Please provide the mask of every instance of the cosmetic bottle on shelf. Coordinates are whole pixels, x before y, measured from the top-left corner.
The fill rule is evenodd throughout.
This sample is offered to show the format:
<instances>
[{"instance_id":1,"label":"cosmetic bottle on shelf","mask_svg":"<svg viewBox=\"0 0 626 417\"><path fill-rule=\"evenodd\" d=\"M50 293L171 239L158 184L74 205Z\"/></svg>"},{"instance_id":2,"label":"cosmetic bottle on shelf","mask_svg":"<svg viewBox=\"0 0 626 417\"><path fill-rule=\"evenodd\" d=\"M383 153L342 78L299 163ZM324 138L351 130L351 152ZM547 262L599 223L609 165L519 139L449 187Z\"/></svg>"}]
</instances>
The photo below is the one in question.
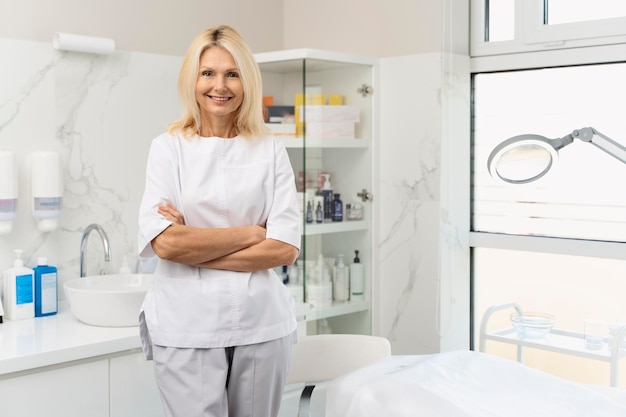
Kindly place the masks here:
<instances>
[{"instance_id":1,"label":"cosmetic bottle on shelf","mask_svg":"<svg viewBox=\"0 0 626 417\"><path fill-rule=\"evenodd\" d=\"M359 256L359 251L355 249L355 257L352 264L350 266L350 287L351 297L350 295L352 301L360 301L364 300L364 284L365 280L364 273L364 266L361 262Z\"/></svg>"}]
</instances>

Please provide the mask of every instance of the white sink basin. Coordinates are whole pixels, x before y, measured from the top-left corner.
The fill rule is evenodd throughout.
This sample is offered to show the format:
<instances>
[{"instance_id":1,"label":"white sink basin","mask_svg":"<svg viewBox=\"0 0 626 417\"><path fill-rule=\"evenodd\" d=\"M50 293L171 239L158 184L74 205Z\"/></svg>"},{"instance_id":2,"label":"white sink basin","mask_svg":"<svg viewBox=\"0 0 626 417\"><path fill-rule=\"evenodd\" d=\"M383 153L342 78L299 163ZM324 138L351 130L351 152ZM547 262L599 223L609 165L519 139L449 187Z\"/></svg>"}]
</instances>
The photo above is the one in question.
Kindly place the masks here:
<instances>
[{"instance_id":1,"label":"white sink basin","mask_svg":"<svg viewBox=\"0 0 626 417\"><path fill-rule=\"evenodd\" d=\"M71 311L77 319L86 324L97 326L112 327L124 327L137 326L139 312L146 293L152 283L153 276L149 274L114 274L106 275L91 276L69 280L64 285L65 294L70 306Z\"/></svg>"}]
</instances>

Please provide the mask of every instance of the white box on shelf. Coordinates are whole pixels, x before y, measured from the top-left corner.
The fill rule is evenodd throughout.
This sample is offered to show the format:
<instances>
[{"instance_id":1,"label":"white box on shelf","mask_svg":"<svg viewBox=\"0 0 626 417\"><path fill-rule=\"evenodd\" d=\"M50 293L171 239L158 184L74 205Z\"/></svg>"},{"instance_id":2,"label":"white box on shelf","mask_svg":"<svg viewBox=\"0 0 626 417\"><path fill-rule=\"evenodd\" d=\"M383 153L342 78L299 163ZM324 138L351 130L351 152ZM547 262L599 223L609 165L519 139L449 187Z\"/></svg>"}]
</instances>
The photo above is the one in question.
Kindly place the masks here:
<instances>
[{"instance_id":1,"label":"white box on shelf","mask_svg":"<svg viewBox=\"0 0 626 417\"><path fill-rule=\"evenodd\" d=\"M314 123L307 123L305 127L306 136L311 138L332 139L351 139L355 138L355 124L352 122L324 123L312 122Z\"/></svg>"},{"instance_id":2,"label":"white box on shelf","mask_svg":"<svg viewBox=\"0 0 626 417\"><path fill-rule=\"evenodd\" d=\"M293 123L266 123L266 125L270 130L274 136L279 137L296 137L296 125Z\"/></svg>"},{"instance_id":3,"label":"white box on shelf","mask_svg":"<svg viewBox=\"0 0 626 417\"><path fill-rule=\"evenodd\" d=\"M360 121L360 111L358 107L345 105L308 105L306 106L300 106L299 117L301 122L307 121L307 123L316 122L330 123L345 122L349 122L356 123Z\"/></svg>"}]
</instances>

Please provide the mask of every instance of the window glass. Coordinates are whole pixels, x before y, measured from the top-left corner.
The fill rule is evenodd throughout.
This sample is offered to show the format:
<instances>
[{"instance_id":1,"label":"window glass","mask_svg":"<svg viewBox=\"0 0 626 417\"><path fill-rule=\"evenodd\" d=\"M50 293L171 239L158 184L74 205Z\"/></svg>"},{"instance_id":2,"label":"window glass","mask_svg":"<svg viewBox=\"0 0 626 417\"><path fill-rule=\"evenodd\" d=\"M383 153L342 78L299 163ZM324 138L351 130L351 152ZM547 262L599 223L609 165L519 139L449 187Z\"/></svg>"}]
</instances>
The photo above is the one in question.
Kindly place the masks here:
<instances>
[{"instance_id":1,"label":"window glass","mask_svg":"<svg viewBox=\"0 0 626 417\"><path fill-rule=\"evenodd\" d=\"M626 194L623 186L626 182L626 164L591 143L578 139L558 151L557 158L548 173L537 181L519 185L499 181L490 175L487 165L491 151L505 139L524 134L540 135L548 139L560 139L581 128L592 127L617 142L619 147L626 144L623 99L626 95L626 63L479 74L474 76L474 117L472 231L626 242Z\"/></svg>"},{"instance_id":2,"label":"window glass","mask_svg":"<svg viewBox=\"0 0 626 417\"><path fill-rule=\"evenodd\" d=\"M580 22L626 16L626 2L623 0L544 0L547 4L547 18L548 24L556 24Z\"/></svg>"},{"instance_id":3,"label":"window glass","mask_svg":"<svg viewBox=\"0 0 626 417\"><path fill-rule=\"evenodd\" d=\"M486 19L487 23L486 40L491 42L496 41L506 41L514 39L515 20L514 7L515 0L487 0L487 17Z\"/></svg>"},{"instance_id":4,"label":"window glass","mask_svg":"<svg viewBox=\"0 0 626 417\"><path fill-rule=\"evenodd\" d=\"M471 37L470 42L471 56L476 57L495 55L503 55L521 52L544 51L604 45L626 44L626 0L476 0L470 2L471 23L470 28Z\"/></svg>"},{"instance_id":5,"label":"window glass","mask_svg":"<svg viewBox=\"0 0 626 417\"><path fill-rule=\"evenodd\" d=\"M626 261L620 260L483 248L477 248L473 251L474 287L474 345L477 351L481 337L481 321L490 307L511 302L517 303L523 311L545 313L554 316L553 330L567 334L567 338L556 338L553 333L538 341L550 342L553 352L536 349L525 348L523 354L524 363L561 377L580 382L603 385L610 385L610 368L608 363L584 358L571 354L571 350L588 355L599 352L595 350L587 351L584 344L584 320L599 320L606 337L600 351L607 354L611 336L619 326L626 323L626 304L623 299L626 292ZM510 315L516 311L510 307L493 313L487 322L486 333L491 334L512 328ZM489 339L485 343L485 351L516 360L515 345ZM626 361L620 361L619 368L622 377L617 385L626 389Z\"/></svg>"}]
</instances>

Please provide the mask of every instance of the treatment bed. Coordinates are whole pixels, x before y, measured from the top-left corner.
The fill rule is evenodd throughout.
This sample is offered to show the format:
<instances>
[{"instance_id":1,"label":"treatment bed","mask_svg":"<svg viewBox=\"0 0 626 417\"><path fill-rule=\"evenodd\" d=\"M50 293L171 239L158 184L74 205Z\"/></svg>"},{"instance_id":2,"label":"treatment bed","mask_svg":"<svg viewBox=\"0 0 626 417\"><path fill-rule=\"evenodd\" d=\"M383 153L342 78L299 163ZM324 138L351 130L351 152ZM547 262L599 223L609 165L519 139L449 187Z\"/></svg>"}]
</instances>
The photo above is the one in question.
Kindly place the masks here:
<instances>
[{"instance_id":1,"label":"treatment bed","mask_svg":"<svg viewBox=\"0 0 626 417\"><path fill-rule=\"evenodd\" d=\"M399 356L389 356L375 363L353 371L328 383L326 391L326 417L542 417L590 417L626 417L626 391L622 389L584 385L559 378L508 359L472 351L456 351L429 355Z\"/></svg>"}]
</instances>

